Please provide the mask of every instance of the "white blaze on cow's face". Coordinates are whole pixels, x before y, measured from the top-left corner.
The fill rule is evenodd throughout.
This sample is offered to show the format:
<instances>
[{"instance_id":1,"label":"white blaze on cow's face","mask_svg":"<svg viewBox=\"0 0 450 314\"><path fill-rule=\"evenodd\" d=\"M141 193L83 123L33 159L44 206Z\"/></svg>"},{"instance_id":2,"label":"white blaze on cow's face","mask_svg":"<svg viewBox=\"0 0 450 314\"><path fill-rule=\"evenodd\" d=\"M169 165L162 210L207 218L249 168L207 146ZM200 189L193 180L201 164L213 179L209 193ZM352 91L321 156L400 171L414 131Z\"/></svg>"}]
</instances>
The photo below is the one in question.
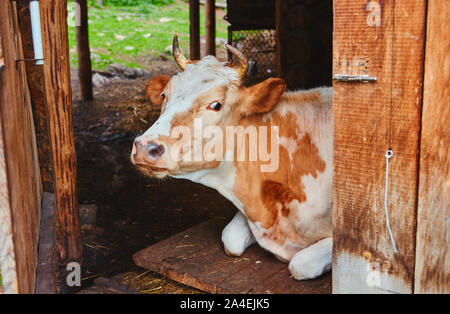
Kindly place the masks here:
<instances>
[{"instance_id":1,"label":"white blaze on cow's face","mask_svg":"<svg viewBox=\"0 0 450 314\"><path fill-rule=\"evenodd\" d=\"M200 160L185 161L181 159L179 146L174 147L175 143L180 144L180 133L184 130L195 136L194 121L196 128L201 127L203 132L208 126L214 125L218 126L222 125L230 113L232 104L227 99L227 94L232 90L238 88L239 76L235 69L225 65L212 56L207 56L198 62L187 64L185 70L169 80L166 76L156 77L149 82L148 88L156 87L156 90L148 91L158 94L161 87L160 97L163 102L161 115L155 123L143 134L135 139L132 155L132 161L145 172L153 176L160 177L170 174L189 172L198 168ZM211 167L216 163L202 161L201 167Z\"/></svg>"}]
</instances>

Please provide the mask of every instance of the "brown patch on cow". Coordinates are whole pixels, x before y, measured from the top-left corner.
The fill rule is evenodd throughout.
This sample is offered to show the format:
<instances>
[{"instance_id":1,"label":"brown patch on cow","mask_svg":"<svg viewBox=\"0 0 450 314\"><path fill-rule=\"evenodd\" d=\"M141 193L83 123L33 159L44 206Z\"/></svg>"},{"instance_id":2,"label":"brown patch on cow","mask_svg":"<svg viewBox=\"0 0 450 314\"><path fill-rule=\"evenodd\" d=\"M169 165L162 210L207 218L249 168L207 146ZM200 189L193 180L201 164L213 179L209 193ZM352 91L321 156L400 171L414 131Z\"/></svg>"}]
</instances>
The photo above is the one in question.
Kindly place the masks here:
<instances>
[{"instance_id":1,"label":"brown patch on cow","mask_svg":"<svg viewBox=\"0 0 450 314\"><path fill-rule=\"evenodd\" d=\"M296 199L300 202L306 201L306 197L304 194L298 196L285 185L277 182L271 181L266 181L262 183L261 190L261 197L264 204L266 208L277 209L277 204L281 204L281 212L284 217L289 216L290 212L288 205L291 202ZM272 214L272 218L274 221L277 217L277 211L273 209Z\"/></svg>"},{"instance_id":2,"label":"brown patch on cow","mask_svg":"<svg viewBox=\"0 0 450 314\"><path fill-rule=\"evenodd\" d=\"M279 169L274 172L264 173L260 171L261 161L252 162L246 161L242 162L234 161L237 169L234 191L235 195L243 202L245 214L254 223L259 222L263 228L268 229L276 225L281 216L286 218L291 214L287 205L296 199L300 203L307 201L301 177L309 174L315 178L326 169L325 161L320 157L318 149L312 141L311 134L306 133L301 136L302 132L298 117L293 113L289 112L283 116L277 112L269 116L257 115L245 117L239 121L239 125L245 127L252 125L256 127L263 126L268 126L268 138L270 142L270 127L279 126L279 136L293 139L297 146L291 157L287 149L280 144L279 149ZM248 145L246 145L246 156L248 156ZM277 203L281 204L281 209L277 209Z\"/></svg>"},{"instance_id":3,"label":"brown patch on cow","mask_svg":"<svg viewBox=\"0 0 450 314\"><path fill-rule=\"evenodd\" d=\"M320 156L317 147L312 143L310 134L306 133L301 139L298 143L298 153L295 154L294 162L299 162L295 164L300 176L311 174L315 178L317 178L318 172L322 173L325 169L326 165Z\"/></svg>"},{"instance_id":4,"label":"brown patch on cow","mask_svg":"<svg viewBox=\"0 0 450 314\"><path fill-rule=\"evenodd\" d=\"M164 100L161 96L161 94L164 89L168 83L170 81L171 77L166 75L160 75L154 77L147 82L146 87L146 93L153 104L160 105L162 104Z\"/></svg>"}]
</instances>

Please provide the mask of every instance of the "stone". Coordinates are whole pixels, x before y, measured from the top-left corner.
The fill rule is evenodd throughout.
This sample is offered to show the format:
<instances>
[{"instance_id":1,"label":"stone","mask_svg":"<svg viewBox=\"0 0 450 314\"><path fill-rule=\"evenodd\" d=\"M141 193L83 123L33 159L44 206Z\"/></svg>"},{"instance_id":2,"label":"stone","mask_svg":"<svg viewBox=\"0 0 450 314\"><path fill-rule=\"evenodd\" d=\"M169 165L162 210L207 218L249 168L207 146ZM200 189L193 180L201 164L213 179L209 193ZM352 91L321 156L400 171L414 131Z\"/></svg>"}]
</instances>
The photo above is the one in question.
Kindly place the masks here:
<instances>
[{"instance_id":1,"label":"stone","mask_svg":"<svg viewBox=\"0 0 450 314\"><path fill-rule=\"evenodd\" d=\"M95 87L99 87L109 83L109 79L105 76L102 75L98 73L95 73L92 77L92 82Z\"/></svg>"}]
</instances>

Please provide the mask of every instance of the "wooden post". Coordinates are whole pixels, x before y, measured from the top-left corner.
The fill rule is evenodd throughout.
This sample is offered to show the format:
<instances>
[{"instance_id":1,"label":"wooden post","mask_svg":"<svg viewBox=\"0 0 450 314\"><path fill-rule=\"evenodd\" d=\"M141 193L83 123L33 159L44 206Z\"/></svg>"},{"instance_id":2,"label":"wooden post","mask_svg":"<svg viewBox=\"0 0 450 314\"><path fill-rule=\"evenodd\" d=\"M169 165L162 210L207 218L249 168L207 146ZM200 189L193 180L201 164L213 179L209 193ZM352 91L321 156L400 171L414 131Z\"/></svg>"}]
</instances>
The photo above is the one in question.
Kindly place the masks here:
<instances>
[{"instance_id":1,"label":"wooden post","mask_svg":"<svg viewBox=\"0 0 450 314\"><path fill-rule=\"evenodd\" d=\"M281 36L280 38L281 30L281 22L283 17L282 14L281 1L283 0L275 0L275 16L276 38L276 69L277 77L281 78L285 77L284 73L282 71L282 49L283 47L281 43Z\"/></svg>"},{"instance_id":2,"label":"wooden post","mask_svg":"<svg viewBox=\"0 0 450 314\"><path fill-rule=\"evenodd\" d=\"M333 74L374 76L379 80L373 83L333 82L333 128L334 144L333 167L333 293L413 293L414 279L419 146L426 11L426 2L421 0L401 1L384 1L382 7L374 0L369 7L366 0L334 0ZM384 202L386 162L385 154L390 147L395 155L390 161L387 205L390 222L398 253L394 253L386 222Z\"/></svg>"},{"instance_id":3,"label":"wooden post","mask_svg":"<svg viewBox=\"0 0 450 314\"><path fill-rule=\"evenodd\" d=\"M53 183L53 176L52 163L50 151L50 147L46 118L45 92L44 81L43 66L35 64L37 62L25 62L28 86L30 92L37 146L42 183L45 191L50 192L54 192ZM34 59L34 51L31 27L30 12L28 0L17 1L18 22L21 34L24 57L26 59Z\"/></svg>"},{"instance_id":4,"label":"wooden post","mask_svg":"<svg viewBox=\"0 0 450 314\"><path fill-rule=\"evenodd\" d=\"M0 266L6 292L33 293L35 284L40 211L40 203L42 195L38 161L31 108L28 96L23 61L15 61L24 57L21 47L20 32L17 26L15 3L8 1L0 1L0 61L4 64L0 66L0 210Z\"/></svg>"},{"instance_id":5,"label":"wooden post","mask_svg":"<svg viewBox=\"0 0 450 314\"><path fill-rule=\"evenodd\" d=\"M40 7L44 56L44 67L45 87L47 102L47 111L49 135L53 159L54 179L56 205L57 227L56 233L57 253L60 263L71 261L79 261L81 257L80 232L78 206L76 187L76 158L74 142L72 119L72 100L67 23L66 19L67 13L67 1L55 0L40 0Z\"/></svg>"},{"instance_id":6,"label":"wooden post","mask_svg":"<svg viewBox=\"0 0 450 314\"><path fill-rule=\"evenodd\" d=\"M450 59L448 52L450 48L450 39L448 22L450 18L450 3L446 1L428 1L427 31L422 126L420 157L419 194L417 225L417 239L415 277L415 293L435 293L446 294L450 293L450 210L449 206L450 200L449 176L450 170L450 129L449 125L450 117L450 73L449 69Z\"/></svg>"},{"instance_id":7,"label":"wooden post","mask_svg":"<svg viewBox=\"0 0 450 314\"><path fill-rule=\"evenodd\" d=\"M200 60L200 19L199 4L199 0L190 0L189 4L190 16L190 60Z\"/></svg>"},{"instance_id":8,"label":"wooden post","mask_svg":"<svg viewBox=\"0 0 450 314\"><path fill-rule=\"evenodd\" d=\"M92 74L90 52L89 44L88 23L88 15L87 0L75 0L76 12L76 22L76 35L77 43L78 65L78 76L79 80L80 88L81 99L85 101L93 99L92 81Z\"/></svg>"},{"instance_id":9,"label":"wooden post","mask_svg":"<svg viewBox=\"0 0 450 314\"><path fill-rule=\"evenodd\" d=\"M211 55L215 56L215 4L215 0L205 0L205 54L207 55Z\"/></svg>"}]
</instances>

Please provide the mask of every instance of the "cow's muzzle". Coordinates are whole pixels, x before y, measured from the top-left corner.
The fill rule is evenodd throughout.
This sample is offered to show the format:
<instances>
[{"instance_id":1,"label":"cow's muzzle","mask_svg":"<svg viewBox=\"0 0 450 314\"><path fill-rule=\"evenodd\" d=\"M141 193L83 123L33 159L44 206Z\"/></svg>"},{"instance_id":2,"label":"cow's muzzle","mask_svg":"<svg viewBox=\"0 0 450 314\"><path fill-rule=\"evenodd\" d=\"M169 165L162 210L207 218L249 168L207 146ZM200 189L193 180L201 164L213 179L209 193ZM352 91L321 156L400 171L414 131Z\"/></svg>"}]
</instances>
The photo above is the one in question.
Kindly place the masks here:
<instances>
[{"instance_id":1,"label":"cow's muzzle","mask_svg":"<svg viewBox=\"0 0 450 314\"><path fill-rule=\"evenodd\" d=\"M162 157L165 152L165 149L163 145L154 142L142 143L141 141L135 140L131 156L131 159L134 164L152 164L158 161Z\"/></svg>"}]
</instances>

